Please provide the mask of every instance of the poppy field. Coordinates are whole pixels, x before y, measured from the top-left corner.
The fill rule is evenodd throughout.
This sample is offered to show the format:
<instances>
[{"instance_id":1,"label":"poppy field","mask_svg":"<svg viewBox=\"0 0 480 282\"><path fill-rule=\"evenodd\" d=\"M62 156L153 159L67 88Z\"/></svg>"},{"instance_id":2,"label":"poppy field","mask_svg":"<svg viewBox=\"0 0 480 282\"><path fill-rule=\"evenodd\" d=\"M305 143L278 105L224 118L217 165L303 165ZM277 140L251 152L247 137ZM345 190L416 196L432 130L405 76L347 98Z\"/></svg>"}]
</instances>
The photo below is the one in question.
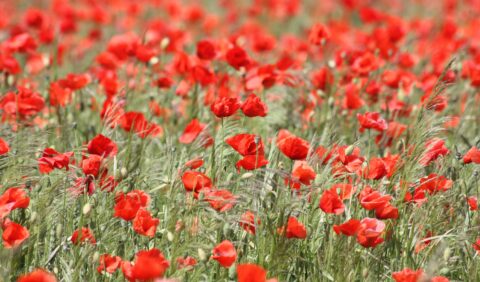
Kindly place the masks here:
<instances>
[{"instance_id":1,"label":"poppy field","mask_svg":"<svg viewBox=\"0 0 480 282\"><path fill-rule=\"evenodd\" d=\"M246 0L5 0L0 2L0 281L39 282L66 281L237 281L242 282L325 281L380 281L417 282L480 281L480 218L478 208L480 189L480 0Z\"/></svg>"}]
</instances>

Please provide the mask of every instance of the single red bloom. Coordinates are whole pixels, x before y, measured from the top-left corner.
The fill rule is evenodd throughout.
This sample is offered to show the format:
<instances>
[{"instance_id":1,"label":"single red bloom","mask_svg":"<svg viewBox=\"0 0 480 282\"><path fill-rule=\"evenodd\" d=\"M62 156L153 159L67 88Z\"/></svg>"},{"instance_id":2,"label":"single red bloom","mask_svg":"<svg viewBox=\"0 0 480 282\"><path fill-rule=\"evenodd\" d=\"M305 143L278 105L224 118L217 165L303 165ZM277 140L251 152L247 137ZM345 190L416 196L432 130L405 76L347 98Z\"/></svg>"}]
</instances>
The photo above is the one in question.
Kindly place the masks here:
<instances>
[{"instance_id":1,"label":"single red bloom","mask_svg":"<svg viewBox=\"0 0 480 282\"><path fill-rule=\"evenodd\" d=\"M52 274L42 269L37 269L27 274L23 275L18 278L17 282L57 282L57 281L56 277Z\"/></svg>"},{"instance_id":2,"label":"single red bloom","mask_svg":"<svg viewBox=\"0 0 480 282\"><path fill-rule=\"evenodd\" d=\"M28 229L17 223L13 222L9 220L5 220L2 225L3 232L2 236L3 242L3 246L8 249L17 247L23 243L30 235Z\"/></svg>"},{"instance_id":3,"label":"single red bloom","mask_svg":"<svg viewBox=\"0 0 480 282\"><path fill-rule=\"evenodd\" d=\"M43 152L42 157L38 159L38 163L40 172L44 174L48 174L56 168L58 169L65 168L68 172L69 168L70 159L73 155L73 152L60 153L55 150L51 148L46 148Z\"/></svg>"},{"instance_id":4,"label":"single red bloom","mask_svg":"<svg viewBox=\"0 0 480 282\"><path fill-rule=\"evenodd\" d=\"M203 159L199 158L195 158L193 159L188 161L183 165L187 168L192 169L196 169L202 166L204 163Z\"/></svg>"},{"instance_id":5,"label":"single red bloom","mask_svg":"<svg viewBox=\"0 0 480 282\"><path fill-rule=\"evenodd\" d=\"M213 248L212 253L212 258L216 260L220 263L221 266L225 267L229 267L236 261L237 255L234 245L229 241L225 240Z\"/></svg>"},{"instance_id":6,"label":"single red bloom","mask_svg":"<svg viewBox=\"0 0 480 282\"><path fill-rule=\"evenodd\" d=\"M114 156L117 154L118 150L117 144L107 137L101 134L99 134L91 140L88 144L88 152L91 154L100 155L98 156L107 157Z\"/></svg>"},{"instance_id":7,"label":"single red bloom","mask_svg":"<svg viewBox=\"0 0 480 282\"><path fill-rule=\"evenodd\" d=\"M72 233L71 242L75 245L76 245L80 243L87 242L92 244L96 244L96 241L92 232L89 228L85 227L83 227L79 230L75 230L73 234Z\"/></svg>"},{"instance_id":8,"label":"single red bloom","mask_svg":"<svg viewBox=\"0 0 480 282\"><path fill-rule=\"evenodd\" d=\"M209 203L212 208L220 212L224 212L230 210L236 203L236 198L238 198L229 191L224 189L220 190L212 190L206 189L205 196L204 200Z\"/></svg>"},{"instance_id":9,"label":"single red bloom","mask_svg":"<svg viewBox=\"0 0 480 282\"><path fill-rule=\"evenodd\" d=\"M303 139L292 134L287 130L282 129L279 133L277 139L276 144L279 149L284 155L293 160L303 160L307 157L309 149L309 143Z\"/></svg>"},{"instance_id":10,"label":"single red bloom","mask_svg":"<svg viewBox=\"0 0 480 282\"><path fill-rule=\"evenodd\" d=\"M249 59L247 54L243 48L236 46L227 51L226 56L226 61L227 61L229 65L238 70L242 67L247 67L250 62L250 59Z\"/></svg>"},{"instance_id":11,"label":"single red bloom","mask_svg":"<svg viewBox=\"0 0 480 282\"><path fill-rule=\"evenodd\" d=\"M3 155L7 154L10 150L9 144L4 140L5 139L0 138L0 156Z\"/></svg>"},{"instance_id":12,"label":"single red bloom","mask_svg":"<svg viewBox=\"0 0 480 282\"><path fill-rule=\"evenodd\" d=\"M59 82L53 82L50 84L49 91L50 105L54 106L55 108L56 106L65 107L71 101L72 97L72 93L71 89L62 87Z\"/></svg>"},{"instance_id":13,"label":"single red bloom","mask_svg":"<svg viewBox=\"0 0 480 282\"><path fill-rule=\"evenodd\" d=\"M89 155L89 157L83 160L82 160L81 164L82 170L85 175L92 175L96 179L99 175L101 168L102 161L102 157L98 155L92 154L93 155Z\"/></svg>"},{"instance_id":14,"label":"single red bloom","mask_svg":"<svg viewBox=\"0 0 480 282\"><path fill-rule=\"evenodd\" d=\"M237 98L231 98L223 97L221 98L217 98L210 108L211 110L217 117L222 118L230 116L234 114L241 106Z\"/></svg>"},{"instance_id":15,"label":"single red bloom","mask_svg":"<svg viewBox=\"0 0 480 282\"><path fill-rule=\"evenodd\" d=\"M199 192L201 189L206 188L210 188L212 187L212 183L209 177L202 173L194 171L186 171L182 176L182 181L186 190L189 191Z\"/></svg>"},{"instance_id":16,"label":"single red bloom","mask_svg":"<svg viewBox=\"0 0 480 282\"><path fill-rule=\"evenodd\" d=\"M133 191L126 194L119 194L115 199L114 213L114 217L118 217L123 219L127 221L130 221L134 219L137 213L141 207L147 207L149 199L144 199L149 195L140 193Z\"/></svg>"},{"instance_id":17,"label":"single red bloom","mask_svg":"<svg viewBox=\"0 0 480 282\"><path fill-rule=\"evenodd\" d=\"M266 160L264 155L262 154L260 155L249 155L238 161L236 164L237 170L241 167L246 170L254 170L258 168L262 167L268 164L268 160Z\"/></svg>"},{"instance_id":18,"label":"single red bloom","mask_svg":"<svg viewBox=\"0 0 480 282\"><path fill-rule=\"evenodd\" d=\"M259 219L255 220L255 214L250 211L247 211L243 214L242 214L239 225L246 231L251 234L255 235L256 230L256 226L261 224L259 223L261 223Z\"/></svg>"},{"instance_id":19,"label":"single red bloom","mask_svg":"<svg viewBox=\"0 0 480 282\"><path fill-rule=\"evenodd\" d=\"M426 150L425 152L420 160L420 164L424 166L426 166L437 159L438 157L447 155L450 151L449 150L445 145L445 141L441 139L438 138L434 138L430 140L425 144Z\"/></svg>"},{"instance_id":20,"label":"single red bloom","mask_svg":"<svg viewBox=\"0 0 480 282\"><path fill-rule=\"evenodd\" d=\"M385 240L380 237L384 231L385 227L385 223L376 219L370 218L365 218L360 221L361 225L357 231L356 239L357 237L357 242L361 245L366 248L374 247L381 243Z\"/></svg>"},{"instance_id":21,"label":"single red bloom","mask_svg":"<svg viewBox=\"0 0 480 282\"><path fill-rule=\"evenodd\" d=\"M179 257L176 259L177 265L177 269L190 268L194 267L197 263L196 259L192 257L188 256L184 258L183 257Z\"/></svg>"},{"instance_id":22,"label":"single red bloom","mask_svg":"<svg viewBox=\"0 0 480 282\"><path fill-rule=\"evenodd\" d=\"M477 239L476 242L475 241L472 245L475 250L479 253L480 253L480 239Z\"/></svg>"},{"instance_id":23,"label":"single red bloom","mask_svg":"<svg viewBox=\"0 0 480 282\"><path fill-rule=\"evenodd\" d=\"M313 25L309 33L308 39L310 44L316 45L320 45L326 43L324 42L330 38L330 32L328 28L325 25L317 23L318 24Z\"/></svg>"},{"instance_id":24,"label":"single red bloom","mask_svg":"<svg viewBox=\"0 0 480 282\"><path fill-rule=\"evenodd\" d=\"M295 161L291 177L292 182L291 185L292 188L298 189L300 188L299 184L307 185L307 186L311 184L312 181L316 178L316 174L312 167L308 165L308 163L304 161Z\"/></svg>"},{"instance_id":25,"label":"single red bloom","mask_svg":"<svg viewBox=\"0 0 480 282\"><path fill-rule=\"evenodd\" d=\"M189 123L185 128L182 134L179 139L180 143L187 144L189 144L193 142L202 132L205 129L206 125L202 123L199 122L198 119L194 119L189 122Z\"/></svg>"},{"instance_id":26,"label":"single red bloom","mask_svg":"<svg viewBox=\"0 0 480 282\"><path fill-rule=\"evenodd\" d=\"M356 234L359 229L361 224L360 221L361 220L351 219L346 222L340 225L335 225L334 224L333 229L336 234L340 234L341 233L347 236L352 236L356 235Z\"/></svg>"},{"instance_id":27,"label":"single red bloom","mask_svg":"<svg viewBox=\"0 0 480 282\"><path fill-rule=\"evenodd\" d=\"M208 40L202 40L197 43L196 50L197 57L203 60L213 60L216 56L216 50L215 46L212 41Z\"/></svg>"},{"instance_id":28,"label":"single red bloom","mask_svg":"<svg viewBox=\"0 0 480 282\"><path fill-rule=\"evenodd\" d=\"M356 190L356 186L355 188L352 184L346 183L337 183L339 184L335 184L329 189L336 192L339 196L342 201L346 199L350 199L353 194Z\"/></svg>"},{"instance_id":29,"label":"single red bloom","mask_svg":"<svg viewBox=\"0 0 480 282\"><path fill-rule=\"evenodd\" d=\"M170 264L168 260L166 260L162 253L158 249L154 248L147 251L145 250L139 251L136 255L133 267L130 262L122 262L122 271L127 279L130 281L149 281L154 279L163 277Z\"/></svg>"},{"instance_id":30,"label":"single red bloom","mask_svg":"<svg viewBox=\"0 0 480 282\"><path fill-rule=\"evenodd\" d=\"M388 172L385 163L382 158L371 158L369 162L368 166L364 168L363 173L363 177L366 179L371 179L378 180L386 176Z\"/></svg>"},{"instance_id":31,"label":"single red bloom","mask_svg":"<svg viewBox=\"0 0 480 282\"><path fill-rule=\"evenodd\" d=\"M438 192L444 192L451 188L453 184L452 180L448 179L444 176L438 175L434 173L433 173L425 177L421 178L420 181L420 185L416 189L428 191L431 194Z\"/></svg>"},{"instance_id":32,"label":"single red bloom","mask_svg":"<svg viewBox=\"0 0 480 282\"><path fill-rule=\"evenodd\" d=\"M243 156L254 155L264 155L264 150L262 141L259 136L252 134L238 134L225 140L227 144L228 144L236 151Z\"/></svg>"},{"instance_id":33,"label":"single red bloom","mask_svg":"<svg viewBox=\"0 0 480 282\"><path fill-rule=\"evenodd\" d=\"M325 190L322 195L319 203L319 207L326 213L330 213L338 215L339 214L343 213L345 209L345 207L342 201L334 188L329 190Z\"/></svg>"},{"instance_id":34,"label":"single red bloom","mask_svg":"<svg viewBox=\"0 0 480 282\"><path fill-rule=\"evenodd\" d=\"M285 234L287 238L292 238L305 239L307 235L307 232L305 226L294 217L290 216L287 223Z\"/></svg>"},{"instance_id":35,"label":"single red bloom","mask_svg":"<svg viewBox=\"0 0 480 282\"><path fill-rule=\"evenodd\" d=\"M370 187L366 187L365 189L361 191L358 197L363 208L367 210L374 210L382 207L388 204L392 198L392 196L388 195L383 195L379 192L375 190L374 190Z\"/></svg>"},{"instance_id":36,"label":"single red bloom","mask_svg":"<svg viewBox=\"0 0 480 282\"><path fill-rule=\"evenodd\" d=\"M359 130L360 132L364 132L365 129L373 129L380 132L387 130L388 126L387 122L383 119L381 117L379 113L377 112L367 112L364 114L357 114L357 118L361 126Z\"/></svg>"},{"instance_id":37,"label":"single red bloom","mask_svg":"<svg viewBox=\"0 0 480 282\"><path fill-rule=\"evenodd\" d=\"M151 216L150 212L143 208L140 208L137 212L135 217L133 220L133 228L136 233L152 238L155 236L156 230L160 220Z\"/></svg>"},{"instance_id":38,"label":"single red bloom","mask_svg":"<svg viewBox=\"0 0 480 282\"><path fill-rule=\"evenodd\" d=\"M317 89L319 89L323 91L326 91L328 86L329 87L332 85L334 81L334 77L331 70L330 71L327 67L323 67L313 73L311 78L313 86Z\"/></svg>"},{"instance_id":39,"label":"single red bloom","mask_svg":"<svg viewBox=\"0 0 480 282\"><path fill-rule=\"evenodd\" d=\"M7 216L10 212L16 209L21 208L26 208L29 206L30 200L26 193L24 189L13 187L15 188L10 188L5 191L0 197L0 220Z\"/></svg>"},{"instance_id":40,"label":"single red bloom","mask_svg":"<svg viewBox=\"0 0 480 282\"><path fill-rule=\"evenodd\" d=\"M97 268L97 272L102 273L102 272L106 272L111 274L115 272L118 268L120 268L122 260L119 256L113 256L109 254L102 254L99 259L99 265Z\"/></svg>"},{"instance_id":41,"label":"single red bloom","mask_svg":"<svg viewBox=\"0 0 480 282\"><path fill-rule=\"evenodd\" d=\"M480 164L480 149L476 148L478 147L473 147L464 155L463 160L463 162L466 164L472 163L472 162L476 164ZM0 151L1 153L1 148Z\"/></svg>"},{"instance_id":42,"label":"single red bloom","mask_svg":"<svg viewBox=\"0 0 480 282\"><path fill-rule=\"evenodd\" d=\"M467 202L469 206L471 211L475 211L478 210L478 202L477 197L473 196L471 196L467 198Z\"/></svg>"},{"instance_id":43,"label":"single red bloom","mask_svg":"<svg viewBox=\"0 0 480 282\"><path fill-rule=\"evenodd\" d=\"M267 106L263 103L259 97L252 93L251 92L241 107L241 109L245 116L250 117L258 117L256 116L264 117L268 114L268 110Z\"/></svg>"},{"instance_id":44,"label":"single red bloom","mask_svg":"<svg viewBox=\"0 0 480 282\"><path fill-rule=\"evenodd\" d=\"M237 278L238 282L265 282L266 280L267 274L266 270L259 266L255 264L239 264L237 267Z\"/></svg>"},{"instance_id":45,"label":"single red bloom","mask_svg":"<svg viewBox=\"0 0 480 282\"><path fill-rule=\"evenodd\" d=\"M413 270L409 268L406 268L401 271L392 273L392 278L397 282L416 282L420 281L424 274L422 269L417 270Z\"/></svg>"}]
</instances>

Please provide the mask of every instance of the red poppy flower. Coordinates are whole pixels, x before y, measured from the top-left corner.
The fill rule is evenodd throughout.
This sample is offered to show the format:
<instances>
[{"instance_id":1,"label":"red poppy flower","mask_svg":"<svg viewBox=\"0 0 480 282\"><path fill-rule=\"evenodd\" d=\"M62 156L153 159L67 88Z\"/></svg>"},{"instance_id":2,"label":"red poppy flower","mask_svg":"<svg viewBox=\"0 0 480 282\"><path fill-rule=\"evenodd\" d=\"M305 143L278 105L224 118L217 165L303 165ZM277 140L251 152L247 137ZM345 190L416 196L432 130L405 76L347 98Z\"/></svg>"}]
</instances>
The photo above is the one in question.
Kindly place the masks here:
<instances>
[{"instance_id":1,"label":"red poppy flower","mask_svg":"<svg viewBox=\"0 0 480 282\"><path fill-rule=\"evenodd\" d=\"M226 56L226 61L227 61L229 65L238 70L242 67L247 67L250 62L250 59L249 59L247 54L243 48L236 46L227 51Z\"/></svg>"},{"instance_id":2,"label":"red poppy flower","mask_svg":"<svg viewBox=\"0 0 480 282\"><path fill-rule=\"evenodd\" d=\"M325 43L330 37L330 32L328 28L325 25L321 24L316 24L314 25L313 25L309 33L308 39L310 44L316 45L320 45Z\"/></svg>"},{"instance_id":3,"label":"red poppy flower","mask_svg":"<svg viewBox=\"0 0 480 282\"><path fill-rule=\"evenodd\" d=\"M99 259L99 265L97 268L97 272L101 273L106 272L111 274L115 272L118 268L120 268L122 260L119 256L113 256L109 254L102 254Z\"/></svg>"},{"instance_id":4,"label":"red poppy flower","mask_svg":"<svg viewBox=\"0 0 480 282\"><path fill-rule=\"evenodd\" d=\"M92 154L87 158L83 160L82 160L81 164L82 170L85 175L92 175L96 179L99 175L101 168L102 161L102 157L98 155Z\"/></svg>"},{"instance_id":5,"label":"red poppy flower","mask_svg":"<svg viewBox=\"0 0 480 282\"><path fill-rule=\"evenodd\" d=\"M184 164L184 167L191 169L196 169L202 166L204 163L203 159L199 158L195 158L188 161Z\"/></svg>"},{"instance_id":6,"label":"red poppy flower","mask_svg":"<svg viewBox=\"0 0 480 282\"><path fill-rule=\"evenodd\" d=\"M216 56L216 50L215 46L211 41L207 40L202 40L197 43L196 50L197 57L203 60L213 60Z\"/></svg>"},{"instance_id":7,"label":"red poppy flower","mask_svg":"<svg viewBox=\"0 0 480 282\"><path fill-rule=\"evenodd\" d=\"M384 131L388 128L388 124L385 120L381 118L380 114L377 112L367 112L364 114L357 114L357 118L361 126L359 130L360 132L364 132L365 129L373 129L380 132Z\"/></svg>"},{"instance_id":8,"label":"red poppy flower","mask_svg":"<svg viewBox=\"0 0 480 282\"><path fill-rule=\"evenodd\" d=\"M437 138L434 138L430 140L425 144L426 150L421 159L420 158L420 163L424 166L426 166L437 159L438 157L447 155L450 152L448 148L444 145L445 141L441 139Z\"/></svg>"},{"instance_id":9,"label":"red poppy flower","mask_svg":"<svg viewBox=\"0 0 480 282\"><path fill-rule=\"evenodd\" d=\"M291 188L298 189L300 188L300 184L306 185L310 185L312 181L316 178L316 174L312 167L308 165L308 163L304 161L295 161L293 169L289 183Z\"/></svg>"},{"instance_id":10,"label":"red poppy flower","mask_svg":"<svg viewBox=\"0 0 480 282\"><path fill-rule=\"evenodd\" d=\"M65 79L62 79L58 81L63 88L68 88L72 90L73 91L78 90L84 88L87 84L91 82L91 78L89 74L75 74L71 73L67 75Z\"/></svg>"},{"instance_id":11,"label":"red poppy flower","mask_svg":"<svg viewBox=\"0 0 480 282\"><path fill-rule=\"evenodd\" d=\"M44 174L48 174L56 168L58 169L65 168L69 170L70 159L73 155L73 152L60 153L55 150L51 148L46 148L43 152L42 157L38 159L38 163L40 172Z\"/></svg>"},{"instance_id":12,"label":"red poppy flower","mask_svg":"<svg viewBox=\"0 0 480 282\"><path fill-rule=\"evenodd\" d=\"M367 210L372 210L380 208L388 204L392 198L390 195L383 195L379 192L375 190L374 190L370 187L366 187L365 189L361 191L358 197L363 208Z\"/></svg>"},{"instance_id":13,"label":"red poppy flower","mask_svg":"<svg viewBox=\"0 0 480 282\"><path fill-rule=\"evenodd\" d=\"M294 217L292 215L288 220L285 232L285 237L290 238L305 239L307 235L307 232L305 226ZM283 232L284 231L280 232L283 233Z\"/></svg>"},{"instance_id":14,"label":"red poppy flower","mask_svg":"<svg viewBox=\"0 0 480 282\"><path fill-rule=\"evenodd\" d=\"M420 282L424 274L422 269L417 270L413 270L409 268L406 268L401 271L392 273L392 278L397 282Z\"/></svg>"},{"instance_id":15,"label":"red poppy flower","mask_svg":"<svg viewBox=\"0 0 480 282\"><path fill-rule=\"evenodd\" d=\"M210 108L211 110L217 117L222 118L230 116L234 114L241 106L237 98L230 98L224 97L220 98L219 96L211 106Z\"/></svg>"},{"instance_id":16,"label":"red poppy flower","mask_svg":"<svg viewBox=\"0 0 480 282\"><path fill-rule=\"evenodd\" d=\"M337 183L339 184L335 184L329 189L336 192L339 196L342 201L346 199L350 199L353 194L356 190L356 186L355 188L352 184L346 183Z\"/></svg>"},{"instance_id":17,"label":"red poppy flower","mask_svg":"<svg viewBox=\"0 0 480 282\"><path fill-rule=\"evenodd\" d=\"M52 274L42 269L37 269L27 274L22 275L18 278L17 282L57 282L57 281L56 277Z\"/></svg>"},{"instance_id":18,"label":"red poppy flower","mask_svg":"<svg viewBox=\"0 0 480 282\"><path fill-rule=\"evenodd\" d=\"M475 211L478 210L478 202L477 197L473 196L469 196L471 197L467 197L467 202L469 206L471 211Z\"/></svg>"},{"instance_id":19,"label":"red poppy flower","mask_svg":"<svg viewBox=\"0 0 480 282\"><path fill-rule=\"evenodd\" d=\"M10 148L8 144L4 139L0 138L0 156L3 155L7 154L10 150Z\"/></svg>"},{"instance_id":20,"label":"red poppy flower","mask_svg":"<svg viewBox=\"0 0 480 282\"><path fill-rule=\"evenodd\" d=\"M363 170L363 177L366 179L371 179L378 180L386 176L388 172L385 163L382 158L371 158L369 162L367 167Z\"/></svg>"},{"instance_id":21,"label":"red poppy flower","mask_svg":"<svg viewBox=\"0 0 480 282\"><path fill-rule=\"evenodd\" d=\"M220 212L224 212L230 210L236 203L236 198L238 198L229 191L224 189L218 190L214 190L206 189L205 196L204 200L209 203L212 208Z\"/></svg>"},{"instance_id":22,"label":"red poppy flower","mask_svg":"<svg viewBox=\"0 0 480 282\"><path fill-rule=\"evenodd\" d=\"M345 95L343 101L343 108L344 108L348 110L356 110L362 107L365 103L360 96L360 92L359 87L353 84L349 84L345 86Z\"/></svg>"},{"instance_id":23,"label":"red poppy flower","mask_svg":"<svg viewBox=\"0 0 480 282\"><path fill-rule=\"evenodd\" d=\"M480 164L480 149L476 148L478 147L473 147L464 155L463 160L463 162L466 164L471 163ZM1 153L1 148L0 151Z\"/></svg>"},{"instance_id":24,"label":"red poppy flower","mask_svg":"<svg viewBox=\"0 0 480 282\"><path fill-rule=\"evenodd\" d=\"M229 267L236 261L237 255L234 245L229 241L225 240L213 248L212 253L212 258L216 260L220 263L221 266L225 267Z\"/></svg>"},{"instance_id":25,"label":"red poppy flower","mask_svg":"<svg viewBox=\"0 0 480 282\"><path fill-rule=\"evenodd\" d=\"M140 251L136 254L135 259L133 265L129 262L122 262L122 271L125 277L130 281L149 281L154 279L163 277L170 264L168 260L166 260L162 253L158 249L154 248L150 250L144 250Z\"/></svg>"},{"instance_id":26,"label":"red poppy flower","mask_svg":"<svg viewBox=\"0 0 480 282\"><path fill-rule=\"evenodd\" d=\"M79 230L75 230L73 234L72 233L71 242L75 245L76 245L80 243L87 242L92 244L96 244L96 241L92 232L89 228L85 227L83 227Z\"/></svg>"},{"instance_id":27,"label":"red poppy flower","mask_svg":"<svg viewBox=\"0 0 480 282\"><path fill-rule=\"evenodd\" d=\"M240 166L241 167L246 170L254 170L258 168L262 167L268 164L268 160L266 160L263 154L261 155L249 155L240 160L236 163L236 167L239 171Z\"/></svg>"},{"instance_id":28,"label":"red poppy flower","mask_svg":"<svg viewBox=\"0 0 480 282\"><path fill-rule=\"evenodd\" d=\"M212 187L212 183L209 177L202 173L194 171L186 171L182 176L182 180L184 187L187 191L191 191L198 192L202 189L205 188L210 188Z\"/></svg>"},{"instance_id":29,"label":"red poppy flower","mask_svg":"<svg viewBox=\"0 0 480 282\"><path fill-rule=\"evenodd\" d=\"M352 236L356 235L356 234L359 229L361 224L360 221L361 220L351 219L346 222L340 225L335 225L334 224L333 229L336 234L340 234L341 233L347 236Z\"/></svg>"},{"instance_id":30,"label":"red poppy flower","mask_svg":"<svg viewBox=\"0 0 480 282\"><path fill-rule=\"evenodd\" d=\"M251 234L255 235L256 230L256 226L261 224L259 223L261 223L259 219L256 219L256 218L255 214L250 211L247 211L243 214L242 214L239 225L246 231Z\"/></svg>"},{"instance_id":31,"label":"red poppy flower","mask_svg":"<svg viewBox=\"0 0 480 282\"><path fill-rule=\"evenodd\" d=\"M142 235L153 238L155 235L157 227L159 223L159 219L155 218L151 216L150 212L143 208L140 208L137 212L135 217L133 220L133 228L135 232L141 235Z\"/></svg>"},{"instance_id":32,"label":"red poppy flower","mask_svg":"<svg viewBox=\"0 0 480 282\"><path fill-rule=\"evenodd\" d=\"M334 77L332 73L327 67L322 67L324 68L321 68L317 71L313 72L311 79L314 87L323 91L326 91L328 86L329 87L332 85L334 81Z\"/></svg>"},{"instance_id":33,"label":"red poppy flower","mask_svg":"<svg viewBox=\"0 0 480 282\"><path fill-rule=\"evenodd\" d=\"M114 213L114 217L118 217L123 219L127 221L133 220L141 207L145 207L148 205L149 199L148 195L133 191L126 194L119 194L115 199Z\"/></svg>"},{"instance_id":34,"label":"red poppy flower","mask_svg":"<svg viewBox=\"0 0 480 282\"><path fill-rule=\"evenodd\" d=\"M182 257L180 257L176 259L177 265L177 269L190 268L190 269L196 265L197 263L196 259L192 257L188 256L184 258Z\"/></svg>"},{"instance_id":35,"label":"red poppy flower","mask_svg":"<svg viewBox=\"0 0 480 282\"><path fill-rule=\"evenodd\" d=\"M245 101L241 107L241 109L245 116L252 117L258 117L256 116L264 117L268 114L268 110L267 106L263 103L259 97L252 93L251 93Z\"/></svg>"},{"instance_id":36,"label":"red poppy flower","mask_svg":"<svg viewBox=\"0 0 480 282\"><path fill-rule=\"evenodd\" d=\"M259 266L254 264L239 264L237 267L237 278L238 282L266 282L267 273L266 270Z\"/></svg>"},{"instance_id":37,"label":"red poppy flower","mask_svg":"<svg viewBox=\"0 0 480 282\"><path fill-rule=\"evenodd\" d=\"M225 140L227 144L228 144L235 150L243 156L254 155L264 155L264 150L262 141L259 136L252 134L239 134Z\"/></svg>"},{"instance_id":38,"label":"red poppy flower","mask_svg":"<svg viewBox=\"0 0 480 282\"><path fill-rule=\"evenodd\" d=\"M377 245L383 243L384 239L380 237L383 233L385 228L385 223L376 219L369 218L365 218L361 220L361 224L357 232L357 242L364 247L368 248L377 246Z\"/></svg>"},{"instance_id":39,"label":"red poppy flower","mask_svg":"<svg viewBox=\"0 0 480 282\"><path fill-rule=\"evenodd\" d=\"M205 129L206 125L202 123L201 123L196 119L192 119L189 123L185 128L182 134L179 139L180 143L187 144L189 144L193 142L202 132Z\"/></svg>"},{"instance_id":40,"label":"red poppy flower","mask_svg":"<svg viewBox=\"0 0 480 282\"><path fill-rule=\"evenodd\" d=\"M15 188L10 188L5 191L0 197L0 220L7 216L10 212L16 209L21 208L26 208L29 206L30 200L26 193L24 189L13 187Z\"/></svg>"},{"instance_id":41,"label":"red poppy flower","mask_svg":"<svg viewBox=\"0 0 480 282\"><path fill-rule=\"evenodd\" d=\"M303 139L296 136L292 134L287 130L282 129L279 133L277 139L276 144L279 149L284 155L293 160L303 160L307 157L309 149L309 143Z\"/></svg>"},{"instance_id":42,"label":"red poppy flower","mask_svg":"<svg viewBox=\"0 0 480 282\"><path fill-rule=\"evenodd\" d=\"M325 213L340 214L344 212L345 208L345 207L342 201L336 191L336 190L331 189L329 190L325 190L322 194L319 204L319 206Z\"/></svg>"},{"instance_id":43,"label":"red poppy flower","mask_svg":"<svg viewBox=\"0 0 480 282\"><path fill-rule=\"evenodd\" d=\"M448 282L451 281L447 278L443 276L434 276L436 277L431 278L430 282Z\"/></svg>"},{"instance_id":44,"label":"red poppy flower","mask_svg":"<svg viewBox=\"0 0 480 282\"><path fill-rule=\"evenodd\" d=\"M422 178L420 180L420 185L416 189L429 191L430 195L431 194L438 192L442 192L446 191L451 188L453 184L452 180L448 179L444 176L438 175L434 173Z\"/></svg>"},{"instance_id":45,"label":"red poppy flower","mask_svg":"<svg viewBox=\"0 0 480 282\"><path fill-rule=\"evenodd\" d=\"M101 134L99 134L91 140L88 144L88 151L90 154L94 154L105 157L115 156L117 154L118 150L116 143L107 137Z\"/></svg>"},{"instance_id":46,"label":"red poppy flower","mask_svg":"<svg viewBox=\"0 0 480 282\"><path fill-rule=\"evenodd\" d=\"M475 250L479 253L480 253L480 239L477 239L476 242L475 241L472 245Z\"/></svg>"},{"instance_id":47,"label":"red poppy flower","mask_svg":"<svg viewBox=\"0 0 480 282\"><path fill-rule=\"evenodd\" d=\"M16 223L9 220L5 220L2 225L3 232L2 236L3 242L3 246L8 249L17 247L22 244L25 240L29 238L30 235L28 230L24 227L21 225Z\"/></svg>"},{"instance_id":48,"label":"red poppy flower","mask_svg":"<svg viewBox=\"0 0 480 282\"><path fill-rule=\"evenodd\" d=\"M4 96L0 100L0 107L3 111L4 117L13 118L18 114L21 119L24 119L31 116L35 115L41 111L45 107L45 102L42 96L38 93L28 88L22 87L18 87L18 95L13 92L9 92Z\"/></svg>"},{"instance_id":49,"label":"red poppy flower","mask_svg":"<svg viewBox=\"0 0 480 282\"><path fill-rule=\"evenodd\" d=\"M50 105L51 105L55 107L57 106L64 107L69 103L70 103L72 97L72 93L71 89L62 87L59 82L52 82L50 85L49 91Z\"/></svg>"}]
</instances>

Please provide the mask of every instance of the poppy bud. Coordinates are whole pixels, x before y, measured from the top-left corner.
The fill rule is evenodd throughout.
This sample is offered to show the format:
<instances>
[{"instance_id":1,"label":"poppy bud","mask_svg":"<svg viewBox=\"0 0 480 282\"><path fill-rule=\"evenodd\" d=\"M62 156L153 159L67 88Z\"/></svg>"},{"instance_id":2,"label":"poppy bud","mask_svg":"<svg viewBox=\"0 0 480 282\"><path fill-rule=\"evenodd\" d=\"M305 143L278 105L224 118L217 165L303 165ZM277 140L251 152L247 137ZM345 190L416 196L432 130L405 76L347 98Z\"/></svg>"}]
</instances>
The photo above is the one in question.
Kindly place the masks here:
<instances>
[{"instance_id":1,"label":"poppy bud","mask_svg":"<svg viewBox=\"0 0 480 282\"><path fill-rule=\"evenodd\" d=\"M121 177L124 178L128 175L128 172L126 168L124 167L122 167L120 171Z\"/></svg>"},{"instance_id":2,"label":"poppy bud","mask_svg":"<svg viewBox=\"0 0 480 282\"><path fill-rule=\"evenodd\" d=\"M58 224L56 227L56 237L60 237L62 234L63 228L62 224Z\"/></svg>"},{"instance_id":3,"label":"poppy bud","mask_svg":"<svg viewBox=\"0 0 480 282\"><path fill-rule=\"evenodd\" d=\"M448 260L450 257L451 253L451 249L448 247L447 247L444 252L443 254L443 258L445 261L449 261Z\"/></svg>"},{"instance_id":4,"label":"poppy bud","mask_svg":"<svg viewBox=\"0 0 480 282\"><path fill-rule=\"evenodd\" d=\"M207 257L207 256L204 250L200 248L197 249L199 258L201 261L205 261Z\"/></svg>"},{"instance_id":5,"label":"poppy bud","mask_svg":"<svg viewBox=\"0 0 480 282\"><path fill-rule=\"evenodd\" d=\"M93 260L94 261L98 261L100 256L100 254L96 251L93 255L92 261Z\"/></svg>"},{"instance_id":6,"label":"poppy bud","mask_svg":"<svg viewBox=\"0 0 480 282\"><path fill-rule=\"evenodd\" d=\"M174 238L173 232L172 234L169 230L167 233L167 237L168 241L172 242Z\"/></svg>"},{"instance_id":7,"label":"poppy bud","mask_svg":"<svg viewBox=\"0 0 480 282\"><path fill-rule=\"evenodd\" d=\"M170 42L170 39L167 37L166 37L162 39L160 43L160 46L162 50L167 48Z\"/></svg>"},{"instance_id":8,"label":"poppy bud","mask_svg":"<svg viewBox=\"0 0 480 282\"><path fill-rule=\"evenodd\" d=\"M90 214L88 213L91 211L91 207L90 203L88 203L84 205L82 211L84 215Z\"/></svg>"},{"instance_id":9,"label":"poppy bud","mask_svg":"<svg viewBox=\"0 0 480 282\"><path fill-rule=\"evenodd\" d=\"M36 212L32 212L31 216L30 217L30 221L31 223L35 222L36 219L38 214Z\"/></svg>"}]
</instances>

